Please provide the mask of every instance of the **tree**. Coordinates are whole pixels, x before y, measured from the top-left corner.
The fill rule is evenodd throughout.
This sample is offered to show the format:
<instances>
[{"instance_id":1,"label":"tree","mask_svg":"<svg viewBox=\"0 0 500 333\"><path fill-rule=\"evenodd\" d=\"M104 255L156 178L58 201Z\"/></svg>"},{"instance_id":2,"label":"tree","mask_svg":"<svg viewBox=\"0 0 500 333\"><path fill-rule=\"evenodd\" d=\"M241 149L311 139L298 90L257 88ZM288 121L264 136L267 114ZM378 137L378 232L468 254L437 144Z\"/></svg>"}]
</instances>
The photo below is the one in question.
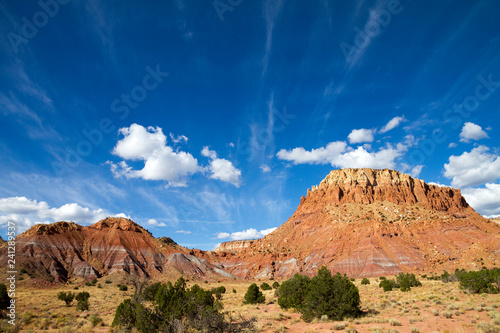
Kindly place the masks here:
<instances>
[{"instance_id":1,"label":"tree","mask_svg":"<svg viewBox=\"0 0 500 333\"><path fill-rule=\"evenodd\" d=\"M278 299L278 303L281 308L285 309L294 308L300 311L300 309L304 302L306 296L309 290L310 283L310 279L308 276L297 274L292 278L283 282L277 291Z\"/></svg>"},{"instance_id":2,"label":"tree","mask_svg":"<svg viewBox=\"0 0 500 333\"><path fill-rule=\"evenodd\" d=\"M134 328L141 333L158 332L183 332L193 330L197 331L222 332L224 323L224 318L221 312L222 306L214 297L211 291L205 290L197 285L195 285L188 289L185 280L181 277L176 281L174 285L170 282L166 284L155 283L145 288L143 297L137 298L147 300L152 303L146 307L139 302L129 299L121 303L116 310L112 326L119 326L128 330Z\"/></svg>"},{"instance_id":3,"label":"tree","mask_svg":"<svg viewBox=\"0 0 500 333\"><path fill-rule=\"evenodd\" d=\"M253 304L264 303L265 301L265 297L257 285L257 284L254 283L249 286L245 295L244 296L244 304Z\"/></svg>"},{"instance_id":4,"label":"tree","mask_svg":"<svg viewBox=\"0 0 500 333\"><path fill-rule=\"evenodd\" d=\"M0 311L5 310L10 304L10 297L8 296L7 287L4 285L6 284L0 284Z\"/></svg>"},{"instance_id":5,"label":"tree","mask_svg":"<svg viewBox=\"0 0 500 333\"><path fill-rule=\"evenodd\" d=\"M362 285L366 285L370 284L370 280L369 279L365 277L365 278L362 279L361 283Z\"/></svg>"},{"instance_id":6,"label":"tree","mask_svg":"<svg viewBox=\"0 0 500 333\"><path fill-rule=\"evenodd\" d=\"M323 266L318 272L316 276L311 279L304 275L297 274L292 278L282 283L277 292L278 296L278 303L282 309L294 308L302 314L302 318L306 321L310 321L314 318L319 318L325 315L334 320L341 320L347 317L354 317L360 314L360 298L358 289L347 276L342 276L338 273L332 277L330 270Z\"/></svg>"},{"instance_id":7,"label":"tree","mask_svg":"<svg viewBox=\"0 0 500 333\"><path fill-rule=\"evenodd\" d=\"M272 285L272 288L277 289L281 286L280 285L276 280Z\"/></svg>"},{"instance_id":8,"label":"tree","mask_svg":"<svg viewBox=\"0 0 500 333\"><path fill-rule=\"evenodd\" d=\"M65 293L67 292L59 292L57 296L59 300L61 300L65 302L67 307L70 307L72 302L75 297L75 294L71 292Z\"/></svg>"},{"instance_id":9,"label":"tree","mask_svg":"<svg viewBox=\"0 0 500 333\"><path fill-rule=\"evenodd\" d=\"M342 320L346 317L354 317L360 314L360 299L359 292L356 286L352 283L348 277L342 276L338 273L332 277L330 270L324 265L311 280L309 291L305 298L305 303L302 312L304 321L307 321L327 315L329 319L338 320Z\"/></svg>"}]
</instances>

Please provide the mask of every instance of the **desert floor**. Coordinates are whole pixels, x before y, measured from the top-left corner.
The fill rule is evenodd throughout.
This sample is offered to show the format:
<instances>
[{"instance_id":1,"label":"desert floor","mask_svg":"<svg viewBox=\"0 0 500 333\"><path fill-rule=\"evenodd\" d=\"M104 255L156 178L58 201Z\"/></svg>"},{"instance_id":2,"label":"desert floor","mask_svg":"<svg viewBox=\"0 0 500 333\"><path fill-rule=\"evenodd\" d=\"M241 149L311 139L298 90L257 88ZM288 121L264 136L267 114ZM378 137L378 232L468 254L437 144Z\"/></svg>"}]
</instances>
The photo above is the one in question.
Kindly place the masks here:
<instances>
[{"instance_id":1,"label":"desert floor","mask_svg":"<svg viewBox=\"0 0 500 333\"><path fill-rule=\"evenodd\" d=\"M197 283L206 289L224 285L227 290L223 297L224 312L230 313L233 318L237 318L241 315L246 318L256 317L257 332L393 332L500 332L500 295L473 295L465 293L459 289L458 282L446 283L439 281L430 281L420 278L423 285L408 292L395 291L385 292L378 286L379 278L370 278L370 285L361 285L361 278L354 282L359 288L364 316L356 319L350 319L343 322L321 321L306 323L300 319L300 314L280 309L273 290L264 291L266 298L265 304L255 305L243 305L242 301L247 288L253 281L222 281L218 283ZM114 317L115 310L119 303L133 295L133 288L129 284L128 291L120 291L117 285L120 281L105 284L106 277L98 281L101 287L87 286L81 281L73 281L66 285L53 287L31 286L29 279L17 288L17 321L22 323L20 332L108 332ZM90 293L90 311L80 312L76 311L76 300L70 308L57 298L57 294L61 291L81 292L86 291ZM1 332L7 331L9 325L4 321L0 327ZM275 281L265 281L271 284ZM189 285L195 284L190 281Z\"/></svg>"}]
</instances>

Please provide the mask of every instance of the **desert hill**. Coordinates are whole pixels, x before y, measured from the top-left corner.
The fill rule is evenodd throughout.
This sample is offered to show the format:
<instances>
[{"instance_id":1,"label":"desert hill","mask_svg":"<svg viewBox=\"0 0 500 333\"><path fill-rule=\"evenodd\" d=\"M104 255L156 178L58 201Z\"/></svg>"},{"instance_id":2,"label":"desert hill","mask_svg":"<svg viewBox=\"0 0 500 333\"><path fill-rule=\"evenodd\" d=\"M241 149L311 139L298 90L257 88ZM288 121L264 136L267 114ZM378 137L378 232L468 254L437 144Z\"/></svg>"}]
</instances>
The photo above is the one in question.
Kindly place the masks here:
<instances>
[{"instance_id":1,"label":"desert hill","mask_svg":"<svg viewBox=\"0 0 500 333\"><path fill-rule=\"evenodd\" d=\"M313 186L302 199L295 213L279 228L262 239L254 242L236 254L228 253L221 265L234 275L245 278L289 277L298 272L313 275L321 265L353 277L395 274L403 271L453 269L457 267L472 268L500 261L500 226L482 217L470 207L461 195L460 190L432 185L393 170L351 169L333 170L318 186Z\"/></svg>"},{"instance_id":2,"label":"desert hill","mask_svg":"<svg viewBox=\"0 0 500 333\"><path fill-rule=\"evenodd\" d=\"M203 251L189 250L177 244L168 237L156 239L144 228L130 220L123 218L107 218L92 225L84 227L72 222L58 222L51 224L38 224L16 237L16 260L20 268L24 268L34 276L46 280L58 282L64 282L72 277L91 279L119 272L124 272L143 277L151 277L162 274L173 275L177 273L202 278L214 275L218 276L231 277L228 273L213 265L203 258ZM6 260L7 249L4 245L0 250L0 261Z\"/></svg>"}]
</instances>

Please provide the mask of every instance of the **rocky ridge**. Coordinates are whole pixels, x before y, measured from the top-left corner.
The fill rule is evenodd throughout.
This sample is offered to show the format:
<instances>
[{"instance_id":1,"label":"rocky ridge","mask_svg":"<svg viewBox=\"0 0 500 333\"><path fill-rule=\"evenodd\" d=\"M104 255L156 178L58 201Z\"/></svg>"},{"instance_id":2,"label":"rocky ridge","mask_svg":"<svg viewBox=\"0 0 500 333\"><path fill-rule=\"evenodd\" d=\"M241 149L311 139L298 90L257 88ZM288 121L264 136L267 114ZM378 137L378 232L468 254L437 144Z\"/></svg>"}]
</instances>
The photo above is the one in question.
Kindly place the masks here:
<instances>
[{"instance_id":1,"label":"rocky ridge","mask_svg":"<svg viewBox=\"0 0 500 333\"><path fill-rule=\"evenodd\" d=\"M153 277L163 274L170 275L183 274L200 278L215 276L230 277L231 275L204 259L196 256L203 253L190 250L180 246L167 237L156 239L144 228L128 219L109 217L89 226L84 227L72 222L58 222L51 224L37 224L16 238L16 260L19 266L27 270L34 277L56 282L64 282L73 277L91 279L116 273L123 272L142 277ZM7 250L5 246L0 248L0 261L6 260Z\"/></svg>"},{"instance_id":2,"label":"rocky ridge","mask_svg":"<svg viewBox=\"0 0 500 333\"><path fill-rule=\"evenodd\" d=\"M500 260L499 225L484 218L472 209L461 195L460 190L430 185L419 179L391 170L353 169L333 170L318 186L313 186L302 199L296 211L285 223L272 233L260 240L256 241L239 253L227 256L221 264L234 275L245 278L289 277L296 273L314 274L322 264L334 271L345 273L352 277L396 274L403 271L421 271L460 267L474 268L479 266L478 258L484 258L485 265Z\"/></svg>"}]
</instances>

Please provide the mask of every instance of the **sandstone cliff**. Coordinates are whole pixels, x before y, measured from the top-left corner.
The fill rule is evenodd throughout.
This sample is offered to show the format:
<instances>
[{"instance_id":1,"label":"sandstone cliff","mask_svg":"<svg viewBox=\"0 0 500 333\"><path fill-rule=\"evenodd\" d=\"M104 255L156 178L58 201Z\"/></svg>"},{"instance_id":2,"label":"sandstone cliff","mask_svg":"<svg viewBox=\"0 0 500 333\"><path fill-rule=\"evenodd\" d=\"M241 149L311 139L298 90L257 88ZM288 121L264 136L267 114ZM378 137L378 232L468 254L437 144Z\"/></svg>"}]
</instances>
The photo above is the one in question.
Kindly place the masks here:
<instances>
[{"instance_id":1,"label":"sandstone cliff","mask_svg":"<svg viewBox=\"0 0 500 333\"><path fill-rule=\"evenodd\" d=\"M313 275L321 265L325 265L332 270L354 276L378 276L398 273L402 271L450 269L457 267L475 268L479 265L478 258L483 258L487 266L500 259L499 225L482 217L468 205L459 190L427 184L423 181L392 170L353 169L333 170L319 185L307 191L307 195L303 197L295 213L279 228L262 239L254 242L240 253L227 257L223 262L224 267L234 275L247 278L289 277L298 272Z\"/></svg>"},{"instance_id":2,"label":"sandstone cliff","mask_svg":"<svg viewBox=\"0 0 500 333\"><path fill-rule=\"evenodd\" d=\"M215 252L224 252L237 253L241 252L255 242L255 240L239 240L235 241L230 241L221 243L214 251Z\"/></svg>"}]
</instances>

